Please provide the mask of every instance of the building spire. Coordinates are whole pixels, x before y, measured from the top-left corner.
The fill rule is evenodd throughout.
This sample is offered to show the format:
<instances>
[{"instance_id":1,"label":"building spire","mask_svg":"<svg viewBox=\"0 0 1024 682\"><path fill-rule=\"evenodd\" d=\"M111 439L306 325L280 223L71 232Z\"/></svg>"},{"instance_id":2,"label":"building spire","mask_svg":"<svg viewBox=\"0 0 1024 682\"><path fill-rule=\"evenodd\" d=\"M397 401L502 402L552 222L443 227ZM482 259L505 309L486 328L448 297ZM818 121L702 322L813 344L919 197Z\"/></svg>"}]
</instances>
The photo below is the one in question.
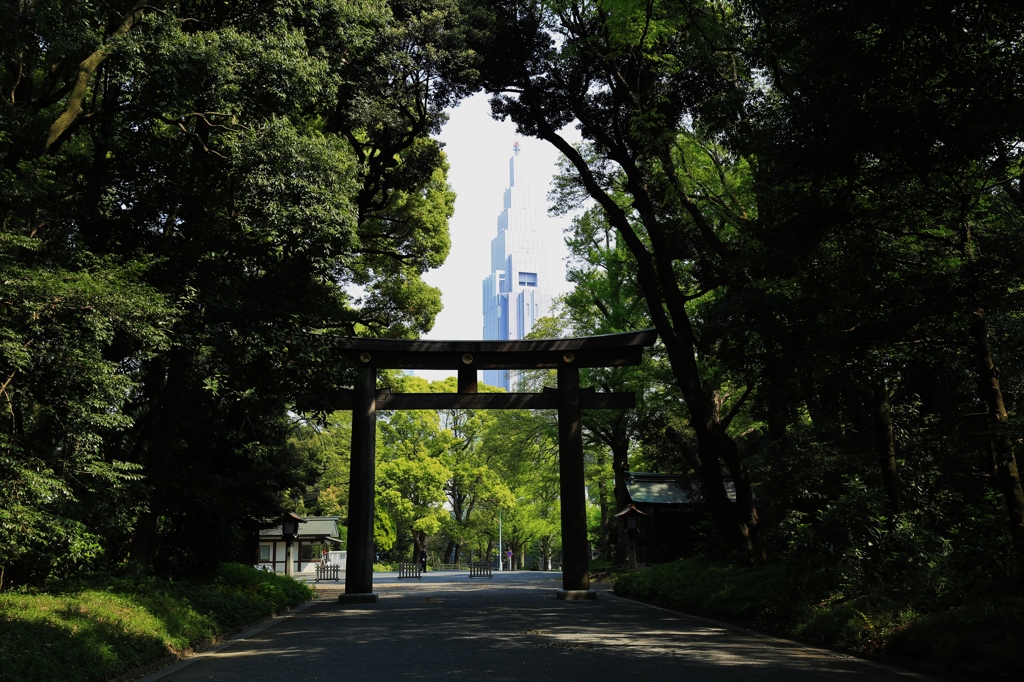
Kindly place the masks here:
<instances>
[{"instance_id":1,"label":"building spire","mask_svg":"<svg viewBox=\"0 0 1024 682\"><path fill-rule=\"evenodd\" d=\"M547 256L547 236L541 226L541 211L531 207L537 202L532 199L524 167L526 160L521 154L521 144L514 140L513 156L509 158L509 183L503 195L503 209L497 218L497 235L491 240L491 273L483 282L483 296L484 340L506 340L521 339L530 333L538 319L549 314L552 296L548 279ZM514 387L516 376L507 370L484 370L484 382L511 391Z\"/></svg>"}]
</instances>

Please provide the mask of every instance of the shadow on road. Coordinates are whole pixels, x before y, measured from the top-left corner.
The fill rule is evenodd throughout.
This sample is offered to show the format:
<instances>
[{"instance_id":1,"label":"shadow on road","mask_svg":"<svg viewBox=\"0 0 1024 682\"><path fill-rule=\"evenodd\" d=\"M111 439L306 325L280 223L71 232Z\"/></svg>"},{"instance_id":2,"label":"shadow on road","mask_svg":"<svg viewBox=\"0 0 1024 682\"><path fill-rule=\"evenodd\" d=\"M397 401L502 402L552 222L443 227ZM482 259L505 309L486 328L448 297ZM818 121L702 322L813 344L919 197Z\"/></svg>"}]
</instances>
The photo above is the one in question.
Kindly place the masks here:
<instances>
[{"instance_id":1,"label":"shadow on road","mask_svg":"<svg viewBox=\"0 0 1024 682\"><path fill-rule=\"evenodd\" d=\"M427 573L422 580L399 580L392 574L376 574L374 588L380 596L378 603L340 608L335 599L343 585L320 584L322 598L299 612L186 666L166 670L147 679L179 682L294 679L311 680L446 680L478 678L490 681L544 679L601 681L674 680L742 681L761 680L875 680L925 677L882 668L854 658L771 638L614 597L600 582L594 587L602 593L597 600L586 602L558 601L554 594L561 586L561 574L524 572L495 574L494 579L469 580L465 573Z\"/></svg>"}]
</instances>

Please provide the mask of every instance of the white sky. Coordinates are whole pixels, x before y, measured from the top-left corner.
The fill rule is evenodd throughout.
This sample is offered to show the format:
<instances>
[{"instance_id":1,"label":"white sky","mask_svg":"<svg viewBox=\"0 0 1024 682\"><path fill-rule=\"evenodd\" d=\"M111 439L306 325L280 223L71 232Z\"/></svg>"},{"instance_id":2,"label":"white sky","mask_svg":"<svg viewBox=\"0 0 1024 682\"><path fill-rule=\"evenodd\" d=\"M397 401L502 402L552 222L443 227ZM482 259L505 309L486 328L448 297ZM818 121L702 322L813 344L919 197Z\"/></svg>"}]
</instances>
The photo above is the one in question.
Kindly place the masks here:
<instances>
[{"instance_id":1,"label":"white sky","mask_svg":"<svg viewBox=\"0 0 1024 682\"><path fill-rule=\"evenodd\" d=\"M482 281L490 272L490 242L497 233L497 218L503 207L503 194L509 182L509 159L512 155L514 142L519 142L530 185L542 210L542 229L549 230L550 274L555 277L552 290L553 295L565 294L570 288L564 277L567 252L562 231L569 221L566 217L553 218L548 216L546 195L559 157L557 150L546 141L517 136L512 122L499 122L491 118L486 94L479 93L461 102L459 107L449 112L450 118L439 136L450 165L448 180L457 195L454 216L450 219L451 252L443 267L424 274L424 281L440 289L444 308L437 318L434 327L424 338L439 340L482 339ZM572 143L579 139L578 131L571 129L563 131Z\"/></svg>"}]
</instances>

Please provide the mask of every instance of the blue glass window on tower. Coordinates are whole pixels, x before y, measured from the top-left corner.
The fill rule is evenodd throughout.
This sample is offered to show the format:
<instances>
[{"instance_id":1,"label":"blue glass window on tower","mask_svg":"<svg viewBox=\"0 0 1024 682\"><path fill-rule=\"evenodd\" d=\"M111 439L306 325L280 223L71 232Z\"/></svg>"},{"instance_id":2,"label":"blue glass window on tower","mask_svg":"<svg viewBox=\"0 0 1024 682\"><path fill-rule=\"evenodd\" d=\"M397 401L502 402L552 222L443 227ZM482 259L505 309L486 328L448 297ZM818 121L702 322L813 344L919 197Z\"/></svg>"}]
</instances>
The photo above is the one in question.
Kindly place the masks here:
<instances>
[{"instance_id":1,"label":"blue glass window on tower","mask_svg":"<svg viewBox=\"0 0 1024 682\"><path fill-rule=\"evenodd\" d=\"M509 160L509 183L503 194L503 208L497 219L497 231L490 243L490 274L483 280L483 295L484 339L489 340L504 340L521 339L532 330L537 320L548 312L551 304L551 279L548 275L546 255L551 239L557 231L544 226L539 210L530 207L535 198L529 186L523 155L518 148L514 148L514 154ZM504 370L484 370L484 382L512 391L515 373Z\"/></svg>"}]
</instances>

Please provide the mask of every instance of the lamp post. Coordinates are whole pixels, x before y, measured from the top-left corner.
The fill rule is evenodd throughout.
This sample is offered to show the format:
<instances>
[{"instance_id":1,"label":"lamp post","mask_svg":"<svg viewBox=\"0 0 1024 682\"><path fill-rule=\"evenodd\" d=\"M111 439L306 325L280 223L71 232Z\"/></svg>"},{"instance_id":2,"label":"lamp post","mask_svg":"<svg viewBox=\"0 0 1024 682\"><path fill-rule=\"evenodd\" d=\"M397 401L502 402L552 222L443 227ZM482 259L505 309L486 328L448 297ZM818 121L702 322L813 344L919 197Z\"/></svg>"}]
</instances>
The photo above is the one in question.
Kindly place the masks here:
<instances>
[{"instance_id":1,"label":"lamp post","mask_svg":"<svg viewBox=\"0 0 1024 682\"><path fill-rule=\"evenodd\" d=\"M305 522L305 520L292 512L287 512L282 519L282 535L286 543L285 560L285 575L292 576L294 572L293 543L298 534L299 523Z\"/></svg>"},{"instance_id":2,"label":"lamp post","mask_svg":"<svg viewBox=\"0 0 1024 682\"><path fill-rule=\"evenodd\" d=\"M637 570L636 541L639 531L638 526L639 518L647 515L638 509L632 503L627 507L615 515L625 523L627 538L627 554L628 568L631 570Z\"/></svg>"}]
</instances>

